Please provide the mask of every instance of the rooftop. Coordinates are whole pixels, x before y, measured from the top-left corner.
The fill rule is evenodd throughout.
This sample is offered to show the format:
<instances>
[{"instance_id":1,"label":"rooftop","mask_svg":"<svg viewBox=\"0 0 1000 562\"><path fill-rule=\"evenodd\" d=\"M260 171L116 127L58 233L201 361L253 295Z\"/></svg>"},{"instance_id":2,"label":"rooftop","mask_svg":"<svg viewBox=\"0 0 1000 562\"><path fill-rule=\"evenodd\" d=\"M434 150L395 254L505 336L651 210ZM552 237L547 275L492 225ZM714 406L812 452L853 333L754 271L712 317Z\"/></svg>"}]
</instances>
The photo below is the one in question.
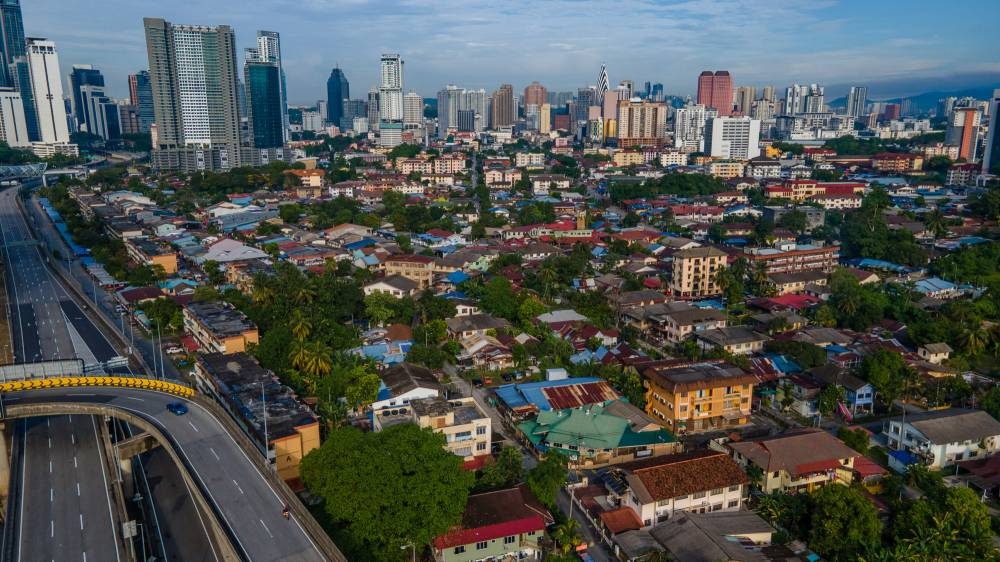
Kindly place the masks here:
<instances>
[{"instance_id":1,"label":"rooftop","mask_svg":"<svg viewBox=\"0 0 1000 562\"><path fill-rule=\"evenodd\" d=\"M643 504L679 497L703 491L749 483L748 477L734 460L726 453L708 450L701 450L689 453L644 459L623 464L618 467L626 476L632 490Z\"/></svg>"},{"instance_id":2,"label":"rooftop","mask_svg":"<svg viewBox=\"0 0 1000 562\"><path fill-rule=\"evenodd\" d=\"M755 383L757 379L737 366L723 361L707 361L695 363L669 363L654 366L645 370L643 374L653 383L660 387L673 392L684 392L694 390Z\"/></svg>"},{"instance_id":3,"label":"rooftop","mask_svg":"<svg viewBox=\"0 0 1000 562\"><path fill-rule=\"evenodd\" d=\"M739 442L730 442L727 446L767 471L787 470L795 476L823 471L840 466L840 460L858 457L858 453L827 432L817 429L808 429L782 435L755 440Z\"/></svg>"},{"instance_id":4,"label":"rooftop","mask_svg":"<svg viewBox=\"0 0 1000 562\"><path fill-rule=\"evenodd\" d=\"M490 492L469 495L460 525L433 540L435 548L442 549L465 545L533 531L543 531L547 524L554 522L552 517L524 484L518 487Z\"/></svg>"},{"instance_id":5,"label":"rooftop","mask_svg":"<svg viewBox=\"0 0 1000 562\"><path fill-rule=\"evenodd\" d=\"M255 324L248 319L244 314L222 301L190 302L186 307L189 313L197 319L199 323L207 327L215 336L224 337L241 335L256 328Z\"/></svg>"},{"instance_id":6,"label":"rooftop","mask_svg":"<svg viewBox=\"0 0 1000 562\"><path fill-rule=\"evenodd\" d=\"M1000 422L984 411L980 410L958 409L951 409L942 411L930 412L909 416L907 422L933 443L939 444L969 441L979 441L986 438L1000 435ZM892 418L899 422L902 418Z\"/></svg>"}]
</instances>

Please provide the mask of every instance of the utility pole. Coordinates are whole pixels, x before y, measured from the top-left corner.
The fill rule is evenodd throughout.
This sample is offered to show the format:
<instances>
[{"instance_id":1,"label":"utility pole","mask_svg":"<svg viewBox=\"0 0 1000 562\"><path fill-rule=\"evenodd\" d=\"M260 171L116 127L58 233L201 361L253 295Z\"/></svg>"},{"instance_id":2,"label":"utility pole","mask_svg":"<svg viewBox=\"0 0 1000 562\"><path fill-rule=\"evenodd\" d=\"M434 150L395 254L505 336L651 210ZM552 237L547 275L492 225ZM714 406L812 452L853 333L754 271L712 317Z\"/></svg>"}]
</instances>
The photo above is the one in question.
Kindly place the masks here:
<instances>
[{"instance_id":1,"label":"utility pole","mask_svg":"<svg viewBox=\"0 0 1000 562\"><path fill-rule=\"evenodd\" d=\"M268 433L267 422L268 414L266 402L265 387L265 382L260 380L261 390L261 394L263 410L262 414L264 438L265 460L270 464L269 455L269 450Z\"/></svg>"}]
</instances>

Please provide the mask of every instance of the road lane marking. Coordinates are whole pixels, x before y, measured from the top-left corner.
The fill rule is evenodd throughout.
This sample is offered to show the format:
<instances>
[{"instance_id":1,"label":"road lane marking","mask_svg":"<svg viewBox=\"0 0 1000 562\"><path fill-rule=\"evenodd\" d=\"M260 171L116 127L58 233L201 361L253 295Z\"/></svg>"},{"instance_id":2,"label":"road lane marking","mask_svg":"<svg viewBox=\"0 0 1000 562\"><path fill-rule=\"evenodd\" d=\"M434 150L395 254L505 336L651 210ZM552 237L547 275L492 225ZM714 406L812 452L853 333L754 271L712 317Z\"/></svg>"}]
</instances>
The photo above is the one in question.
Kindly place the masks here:
<instances>
[{"instance_id":1,"label":"road lane marking","mask_svg":"<svg viewBox=\"0 0 1000 562\"><path fill-rule=\"evenodd\" d=\"M115 547L115 561L120 562L121 558L118 544L117 527L114 518L111 501L111 495L108 491L110 487L105 468L105 457L101 447L99 445L97 448L102 477L104 486L108 509L111 530ZM97 427L96 418L92 416L91 418L95 439L99 439Z\"/></svg>"},{"instance_id":2,"label":"road lane marking","mask_svg":"<svg viewBox=\"0 0 1000 562\"><path fill-rule=\"evenodd\" d=\"M137 401L144 402L144 399L136 397L128 396L125 398Z\"/></svg>"},{"instance_id":3,"label":"road lane marking","mask_svg":"<svg viewBox=\"0 0 1000 562\"><path fill-rule=\"evenodd\" d=\"M269 529L262 519L259 519L259 521L264 528L268 535L272 538L274 538L274 536Z\"/></svg>"},{"instance_id":4,"label":"road lane marking","mask_svg":"<svg viewBox=\"0 0 1000 562\"><path fill-rule=\"evenodd\" d=\"M71 442L74 446L76 443L75 438L75 434L72 434L71 432Z\"/></svg>"},{"instance_id":5,"label":"road lane marking","mask_svg":"<svg viewBox=\"0 0 1000 562\"><path fill-rule=\"evenodd\" d=\"M235 479L232 480L232 481L241 494L241 495L245 495L242 489L239 485Z\"/></svg>"},{"instance_id":6,"label":"road lane marking","mask_svg":"<svg viewBox=\"0 0 1000 562\"><path fill-rule=\"evenodd\" d=\"M53 465L51 459L49 462L49 473L52 473L53 469L52 471Z\"/></svg>"},{"instance_id":7,"label":"road lane marking","mask_svg":"<svg viewBox=\"0 0 1000 562\"><path fill-rule=\"evenodd\" d=\"M196 432L199 432L198 428L189 420L188 423Z\"/></svg>"},{"instance_id":8,"label":"road lane marking","mask_svg":"<svg viewBox=\"0 0 1000 562\"><path fill-rule=\"evenodd\" d=\"M54 501L54 492L53 488L50 488L50 503Z\"/></svg>"},{"instance_id":9,"label":"road lane marking","mask_svg":"<svg viewBox=\"0 0 1000 562\"><path fill-rule=\"evenodd\" d=\"M84 528L84 522L82 512L81 514L79 514L80 528L81 532Z\"/></svg>"},{"instance_id":10,"label":"road lane marking","mask_svg":"<svg viewBox=\"0 0 1000 562\"><path fill-rule=\"evenodd\" d=\"M78 498L81 494L81 488L79 482L76 483L76 487Z\"/></svg>"},{"instance_id":11,"label":"road lane marking","mask_svg":"<svg viewBox=\"0 0 1000 562\"><path fill-rule=\"evenodd\" d=\"M48 448L52 449L52 440L50 436L48 439Z\"/></svg>"},{"instance_id":12,"label":"road lane marking","mask_svg":"<svg viewBox=\"0 0 1000 562\"><path fill-rule=\"evenodd\" d=\"M50 520L50 537L53 537L54 539L54 520Z\"/></svg>"},{"instance_id":13,"label":"road lane marking","mask_svg":"<svg viewBox=\"0 0 1000 562\"><path fill-rule=\"evenodd\" d=\"M210 451L216 459L218 461L220 461L221 460L219 456L215 450L213 449L215 448L210 447Z\"/></svg>"},{"instance_id":14,"label":"road lane marking","mask_svg":"<svg viewBox=\"0 0 1000 562\"><path fill-rule=\"evenodd\" d=\"M77 458L78 457L74 456L74 468L78 468Z\"/></svg>"}]
</instances>

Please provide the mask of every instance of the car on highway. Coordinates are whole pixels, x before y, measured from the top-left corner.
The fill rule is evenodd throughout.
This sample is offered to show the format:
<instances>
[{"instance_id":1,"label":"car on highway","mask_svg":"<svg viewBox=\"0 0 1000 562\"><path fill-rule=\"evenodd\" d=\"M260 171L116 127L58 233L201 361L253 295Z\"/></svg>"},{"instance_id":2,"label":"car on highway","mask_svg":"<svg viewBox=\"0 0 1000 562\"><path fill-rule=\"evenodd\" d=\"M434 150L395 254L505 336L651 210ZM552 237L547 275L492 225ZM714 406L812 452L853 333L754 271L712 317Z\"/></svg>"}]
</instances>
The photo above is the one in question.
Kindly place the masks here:
<instances>
[{"instance_id":1,"label":"car on highway","mask_svg":"<svg viewBox=\"0 0 1000 562\"><path fill-rule=\"evenodd\" d=\"M176 346L173 346L166 349L166 353L171 354L179 354L184 353L184 349L180 347Z\"/></svg>"},{"instance_id":2,"label":"car on highway","mask_svg":"<svg viewBox=\"0 0 1000 562\"><path fill-rule=\"evenodd\" d=\"M188 407L184 403L180 402L172 402L168 403L166 407L168 411L178 416L183 415L188 412Z\"/></svg>"}]
</instances>

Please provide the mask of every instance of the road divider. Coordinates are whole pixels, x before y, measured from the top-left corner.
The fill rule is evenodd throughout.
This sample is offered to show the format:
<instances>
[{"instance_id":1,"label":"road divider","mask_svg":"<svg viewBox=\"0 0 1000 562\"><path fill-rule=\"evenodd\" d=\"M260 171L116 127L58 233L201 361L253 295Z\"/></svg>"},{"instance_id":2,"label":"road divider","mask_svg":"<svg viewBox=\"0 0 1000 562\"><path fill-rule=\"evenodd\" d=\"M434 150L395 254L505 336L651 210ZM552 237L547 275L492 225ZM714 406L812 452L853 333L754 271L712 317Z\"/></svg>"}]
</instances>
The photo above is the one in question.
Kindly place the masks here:
<instances>
[{"instance_id":1,"label":"road divider","mask_svg":"<svg viewBox=\"0 0 1000 562\"><path fill-rule=\"evenodd\" d=\"M83 376L81 377L55 377L40 379L29 379L0 383L0 392L14 392L56 388L107 387L118 387L140 389L163 392L187 398L195 396L195 391L190 387L177 383L148 378L132 377L100 376Z\"/></svg>"}]
</instances>

